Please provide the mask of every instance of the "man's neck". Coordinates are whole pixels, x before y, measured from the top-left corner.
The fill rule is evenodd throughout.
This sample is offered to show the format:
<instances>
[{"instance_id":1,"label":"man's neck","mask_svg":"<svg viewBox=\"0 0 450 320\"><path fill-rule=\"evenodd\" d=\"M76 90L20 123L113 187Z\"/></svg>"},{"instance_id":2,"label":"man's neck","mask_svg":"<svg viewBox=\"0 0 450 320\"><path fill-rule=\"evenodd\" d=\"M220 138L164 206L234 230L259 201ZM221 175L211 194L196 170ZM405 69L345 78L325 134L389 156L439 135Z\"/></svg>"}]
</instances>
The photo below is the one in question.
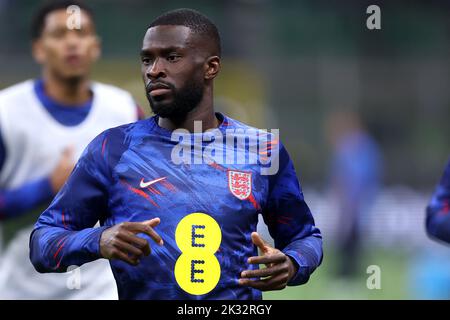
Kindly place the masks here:
<instances>
[{"instance_id":1,"label":"man's neck","mask_svg":"<svg viewBox=\"0 0 450 320\"><path fill-rule=\"evenodd\" d=\"M54 76L44 73L43 77L45 93L51 98L57 102L66 105L80 105L84 104L90 100L92 95L90 89L89 82L87 78L72 79L66 79L58 78Z\"/></svg>"}]
</instances>

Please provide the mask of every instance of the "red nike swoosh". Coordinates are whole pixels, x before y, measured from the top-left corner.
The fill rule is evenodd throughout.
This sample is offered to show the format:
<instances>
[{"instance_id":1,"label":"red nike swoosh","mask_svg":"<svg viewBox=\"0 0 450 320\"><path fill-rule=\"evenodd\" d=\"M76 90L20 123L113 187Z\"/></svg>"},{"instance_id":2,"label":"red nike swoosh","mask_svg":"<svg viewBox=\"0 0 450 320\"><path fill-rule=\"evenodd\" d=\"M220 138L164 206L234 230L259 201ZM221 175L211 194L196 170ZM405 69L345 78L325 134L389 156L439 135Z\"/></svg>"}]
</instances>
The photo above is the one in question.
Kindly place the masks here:
<instances>
[{"instance_id":1,"label":"red nike swoosh","mask_svg":"<svg viewBox=\"0 0 450 320\"><path fill-rule=\"evenodd\" d=\"M166 177L163 177L159 178L146 182L145 183L143 177L140 182L140 186L141 188L145 188L155 183L163 180L167 178Z\"/></svg>"}]
</instances>

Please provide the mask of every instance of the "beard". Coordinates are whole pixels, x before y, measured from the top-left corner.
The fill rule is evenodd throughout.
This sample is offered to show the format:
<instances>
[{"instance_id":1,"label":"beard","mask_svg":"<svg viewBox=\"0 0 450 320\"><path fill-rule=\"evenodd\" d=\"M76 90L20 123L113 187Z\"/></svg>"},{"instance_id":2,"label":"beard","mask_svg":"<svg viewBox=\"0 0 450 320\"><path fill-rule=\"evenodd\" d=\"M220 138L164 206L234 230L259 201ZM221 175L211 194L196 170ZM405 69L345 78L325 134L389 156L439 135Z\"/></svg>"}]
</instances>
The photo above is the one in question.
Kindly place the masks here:
<instances>
[{"instance_id":1,"label":"beard","mask_svg":"<svg viewBox=\"0 0 450 320\"><path fill-rule=\"evenodd\" d=\"M152 97L146 89L147 98L150 104L150 106L154 114L162 118L168 118L174 120L180 120L185 119L186 115L194 109L199 104L203 97L203 87L201 82L192 80L187 83L184 87L177 89L171 84L164 82L163 83L170 87L172 94L172 102L163 102L168 97L160 96Z\"/></svg>"}]
</instances>

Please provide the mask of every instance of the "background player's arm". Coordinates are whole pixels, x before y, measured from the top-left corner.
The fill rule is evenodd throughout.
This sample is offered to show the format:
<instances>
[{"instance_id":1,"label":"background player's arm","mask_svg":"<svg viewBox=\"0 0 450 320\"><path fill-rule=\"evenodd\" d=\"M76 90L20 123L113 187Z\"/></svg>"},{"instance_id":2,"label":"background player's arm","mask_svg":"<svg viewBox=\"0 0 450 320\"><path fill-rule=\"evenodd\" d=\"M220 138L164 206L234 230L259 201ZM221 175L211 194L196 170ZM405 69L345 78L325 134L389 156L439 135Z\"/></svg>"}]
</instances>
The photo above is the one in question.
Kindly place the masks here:
<instances>
[{"instance_id":1,"label":"background player's arm","mask_svg":"<svg viewBox=\"0 0 450 320\"><path fill-rule=\"evenodd\" d=\"M297 270L295 274L289 280L288 285L298 285L306 283L312 273L321 263L323 254L322 247L322 239L320 231L315 225L313 217L304 199L302 191L295 172L293 164L284 146L280 144L279 153L279 169L276 175L269 176L269 197L268 202L263 212L263 217L275 242L275 247L291 258L295 263Z\"/></svg>"},{"instance_id":2,"label":"background player's arm","mask_svg":"<svg viewBox=\"0 0 450 320\"><path fill-rule=\"evenodd\" d=\"M71 148L64 151L55 169L48 177L44 177L24 184L14 189L4 189L0 190L0 220L3 220L17 217L50 200L62 186L69 175L73 168L73 152ZM0 168L3 167L4 160L7 155L3 140L0 135Z\"/></svg>"},{"instance_id":3,"label":"background player's arm","mask_svg":"<svg viewBox=\"0 0 450 320\"><path fill-rule=\"evenodd\" d=\"M50 201L53 195L54 195L51 186L49 178L41 178L23 185L17 188L8 190L8 189L0 190L0 220L5 220L15 218L20 216L31 210L37 206L47 201Z\"/></svg>"},{"instance_id":4,"label":"background player's arm","mask_svg":"<svg viewBox=\"0 0 450 320\"><path fill-rule=\"evenodd\" d=\"M79 266L87 262L100 258L99 241L102 233L107 227L93 228L97 221L104 219L107 209L108 184L110 175L102 152L103 134L92 141L86 149L66 183L54 199L48 209L43 212L36 223L30 239L30 259L38 272L65 272L67 268L72 265Z\"/></svg>"},{"instance_id":5,"label":"background player's arm","mask_svg":"<svg viewBox=\"0 0 450 320\"><path fill-rule=\"evenodd\" d=\"M443 176L435 191L427 208L426 229L429 235L440 240L450 243L450 161L449 161Z\"/></svg>"}]
</instances>

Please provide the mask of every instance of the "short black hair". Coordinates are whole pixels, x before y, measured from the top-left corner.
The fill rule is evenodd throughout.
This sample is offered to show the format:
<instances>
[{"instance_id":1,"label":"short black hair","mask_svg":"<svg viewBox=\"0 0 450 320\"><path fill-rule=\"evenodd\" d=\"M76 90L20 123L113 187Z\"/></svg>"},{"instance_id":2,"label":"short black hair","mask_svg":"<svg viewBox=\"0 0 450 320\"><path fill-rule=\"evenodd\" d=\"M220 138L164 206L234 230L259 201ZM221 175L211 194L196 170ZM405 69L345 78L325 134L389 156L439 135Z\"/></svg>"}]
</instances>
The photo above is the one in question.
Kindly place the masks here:
<instances>
[{"instance_id":1,"label":"short black hair","mask_svg":"<svg viewBox=\"0 0 450 320\"><path fill-rule=\"evenodd\" d=\"M75 0L52 0L44 3L38 10L34 16L32 21L31 28L31 39L34 41L41 37L45 24L45 20L48 14L56 10L65 9L73 4L81 8L80 9L84 11L93 19L93 12L91 8L81 1Z\"/></svg>"},{"instance_id":2,"label":"short black hair","mask_svg":"<svg viewBox=\"0 0 450 320\"><path fill-rule=\"evenodd\" d=\"M213 41L215 49L213 54L218 55L220 58L221 52L221 42L219 33L218 29L214 23L207 17L201 13L192 9L182 8L167 12L161 15L154 19L148 27L149 28L162 25L174 25L185 26L191 29L192 32L200 35L208 37L210 41Z\"/></svg>"}]
</instances>

